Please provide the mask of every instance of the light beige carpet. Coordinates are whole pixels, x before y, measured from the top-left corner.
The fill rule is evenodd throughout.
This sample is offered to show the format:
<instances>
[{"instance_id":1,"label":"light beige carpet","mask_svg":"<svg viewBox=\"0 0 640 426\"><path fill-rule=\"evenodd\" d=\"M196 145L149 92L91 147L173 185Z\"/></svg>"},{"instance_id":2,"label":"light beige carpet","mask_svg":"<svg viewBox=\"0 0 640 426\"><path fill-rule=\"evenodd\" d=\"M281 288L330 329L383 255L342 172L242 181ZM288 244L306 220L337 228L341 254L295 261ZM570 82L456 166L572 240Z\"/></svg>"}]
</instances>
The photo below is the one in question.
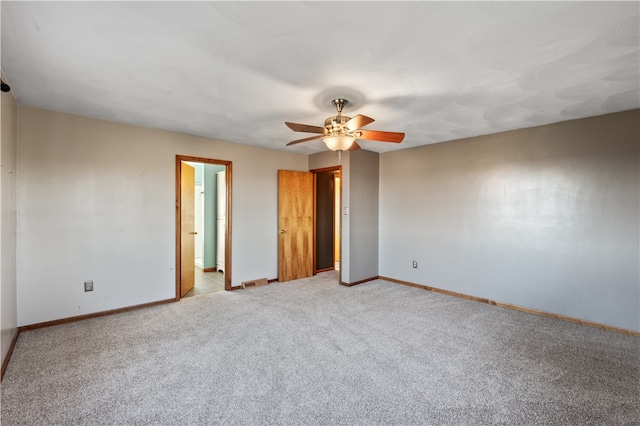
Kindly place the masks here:
<instances>
[{"instance_id":1,"label":"light beige carpet","mask_svg":"<svg viewBox=\"0 0 640 426\"><path fill-rule=\"evenodd\" d=\"M449 425L526 424L598 425L637 424L640 417L640 338L541 317L378 280L348 288L338 285L335 273L325 273L308 279L190 298L181 302L21 333L2 384L2 425L186 425L225 424L257 425L278 424L302 425L445 424Z\"/></svg>"}]
</instances>

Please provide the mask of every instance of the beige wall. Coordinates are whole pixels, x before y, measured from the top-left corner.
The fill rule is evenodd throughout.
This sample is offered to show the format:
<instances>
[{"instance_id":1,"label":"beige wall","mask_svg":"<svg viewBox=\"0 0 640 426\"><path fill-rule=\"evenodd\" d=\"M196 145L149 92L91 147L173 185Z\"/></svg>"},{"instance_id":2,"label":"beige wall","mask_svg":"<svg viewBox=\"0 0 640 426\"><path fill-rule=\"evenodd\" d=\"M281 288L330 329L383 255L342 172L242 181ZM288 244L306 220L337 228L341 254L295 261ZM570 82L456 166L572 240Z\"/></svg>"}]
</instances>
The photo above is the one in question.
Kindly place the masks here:
<instances>
[{"instance_id":1,"label":"beige wall","mask_svg":"<svg viewBox=\"0 0 640 426\"><path fill-rule=\"evenodd\" d=\"M17 267L19 280L18 297L18 326L174 298L175 293L175 158L177 154L233 161L232 256L232 285L260 277L277 278L277 169L307 170L307 156L93 119L23 106L19 106L18 193L18 216ZM94 292L83 292L83 281L94 280Z\"/></svg>"},{"instance_id":2,"label":"beige wall","mask_svg":"<svg viewBox=\"0 0 640 426\"><path fill-rule=\"evenodd\" d=\"M16 156L17 142L17 106L11 92L1 93L0 120L1 127L0 132L0 285L1 339L1 358L3 362L13 339L17 333L17 311L16 256L16 172L17 160Z\"/></svg>"},{"instance_id":3,"label":"beige wall","mask_svg":"<svg viewBox=\"0 0 640 426\"><path fill-rule=\"evenodd\" d=\"M350 194L350 208L349 215L351 223L349 231L349 246L345 248L349 250L351 262L350 273L350 282L357 282L378 276L378 270L379 192L379 153L363 150L358 150L350 153L350 178L349 182Z\"/></svg>"},{"instance_id":4,"label":"beige wall","mask_svg":"<svg viewBox=\"0 0 640 426\"><path fill-rule=\"evenodd\" d=\"M640 128L639 110L619 113L382 154L380 162L380 275L619 327L640 331L639 236L639 160ZM418 270L411 267L412 260L418 261Z\"/></svg>"}]
</instances>

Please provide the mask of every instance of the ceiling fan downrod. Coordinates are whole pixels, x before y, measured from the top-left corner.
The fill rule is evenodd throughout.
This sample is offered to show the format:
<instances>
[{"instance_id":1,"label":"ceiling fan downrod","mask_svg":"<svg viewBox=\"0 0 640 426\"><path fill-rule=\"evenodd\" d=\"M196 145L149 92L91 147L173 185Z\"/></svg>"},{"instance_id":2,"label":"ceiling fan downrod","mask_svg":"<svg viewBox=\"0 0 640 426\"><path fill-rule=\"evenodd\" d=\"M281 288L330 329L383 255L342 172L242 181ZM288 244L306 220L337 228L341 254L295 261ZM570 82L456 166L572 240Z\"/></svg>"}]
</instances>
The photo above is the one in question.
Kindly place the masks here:
<instances>
[{"instance_id":1,"label":"ceiling fan downrod","mask_svg":"<svg viewBox=\"0 0 640 426\"><path fill-rule=\"evenodd\" d=\"M343 108L348 102L348 100L340 98L338 98L331 101L331 102L336 109L338 113L340 116L343 109Z\"/></svg>"}]
</instances>

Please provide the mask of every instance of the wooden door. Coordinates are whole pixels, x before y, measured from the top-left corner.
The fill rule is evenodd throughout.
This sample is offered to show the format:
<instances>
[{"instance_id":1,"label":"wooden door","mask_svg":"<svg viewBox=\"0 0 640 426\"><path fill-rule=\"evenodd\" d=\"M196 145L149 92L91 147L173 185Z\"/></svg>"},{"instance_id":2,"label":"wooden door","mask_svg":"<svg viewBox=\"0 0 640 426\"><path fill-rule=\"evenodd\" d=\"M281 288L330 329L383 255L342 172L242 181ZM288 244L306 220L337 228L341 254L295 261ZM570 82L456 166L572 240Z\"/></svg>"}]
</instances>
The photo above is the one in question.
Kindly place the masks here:
<instances>
[{"instance_id":1,"label":"wooden door","mask_svg":"<svg viewBox=\"0 0 640 426\"><path fill-rule=\"evenodd\" d=\"M313 173L303 172L278 170L278 230L279 234L278 243L278 280L282 282L312 276L313 270Z\"/></svg>"},{"instance_id":2,"label":"wooden door","mask_svg":"<svg viewBox=\"0 0 640 426\"><path fill-rule=\"evenodd\" d=\"M195 168L181 161L180 198L180 296L183 297L194 287L195 281L195 196Z\"/></svg>"}]
</instances>

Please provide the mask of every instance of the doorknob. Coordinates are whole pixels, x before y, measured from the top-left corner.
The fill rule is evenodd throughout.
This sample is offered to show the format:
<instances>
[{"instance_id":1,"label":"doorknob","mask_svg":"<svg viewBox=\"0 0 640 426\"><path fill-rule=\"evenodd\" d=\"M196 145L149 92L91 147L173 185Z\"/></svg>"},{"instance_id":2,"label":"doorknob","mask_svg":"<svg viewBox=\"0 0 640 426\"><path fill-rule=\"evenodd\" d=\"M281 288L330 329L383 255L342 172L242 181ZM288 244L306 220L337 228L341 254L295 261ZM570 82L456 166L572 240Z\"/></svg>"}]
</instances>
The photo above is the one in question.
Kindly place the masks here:
<instances>
[{"instance_id":1,"label":"doorknob","mask_svg":"<svg viewBox=\"0 0 640 426\"><path fill-rule=\"evenodd\" d=\"M197 235L197 232L193 231L195 232L190 232L190 234L195 235Z\"/></svg>"},{"instance_id":2,"label":"doorknob","mask_svg":"<svg viewBox=\"0 0 640 426\"><path fill-rule=\"evenodd\" d=\"M280 234L284 234L287 232L284 230L280 230L279 232Z\"/></svg>"}]
</instances>

